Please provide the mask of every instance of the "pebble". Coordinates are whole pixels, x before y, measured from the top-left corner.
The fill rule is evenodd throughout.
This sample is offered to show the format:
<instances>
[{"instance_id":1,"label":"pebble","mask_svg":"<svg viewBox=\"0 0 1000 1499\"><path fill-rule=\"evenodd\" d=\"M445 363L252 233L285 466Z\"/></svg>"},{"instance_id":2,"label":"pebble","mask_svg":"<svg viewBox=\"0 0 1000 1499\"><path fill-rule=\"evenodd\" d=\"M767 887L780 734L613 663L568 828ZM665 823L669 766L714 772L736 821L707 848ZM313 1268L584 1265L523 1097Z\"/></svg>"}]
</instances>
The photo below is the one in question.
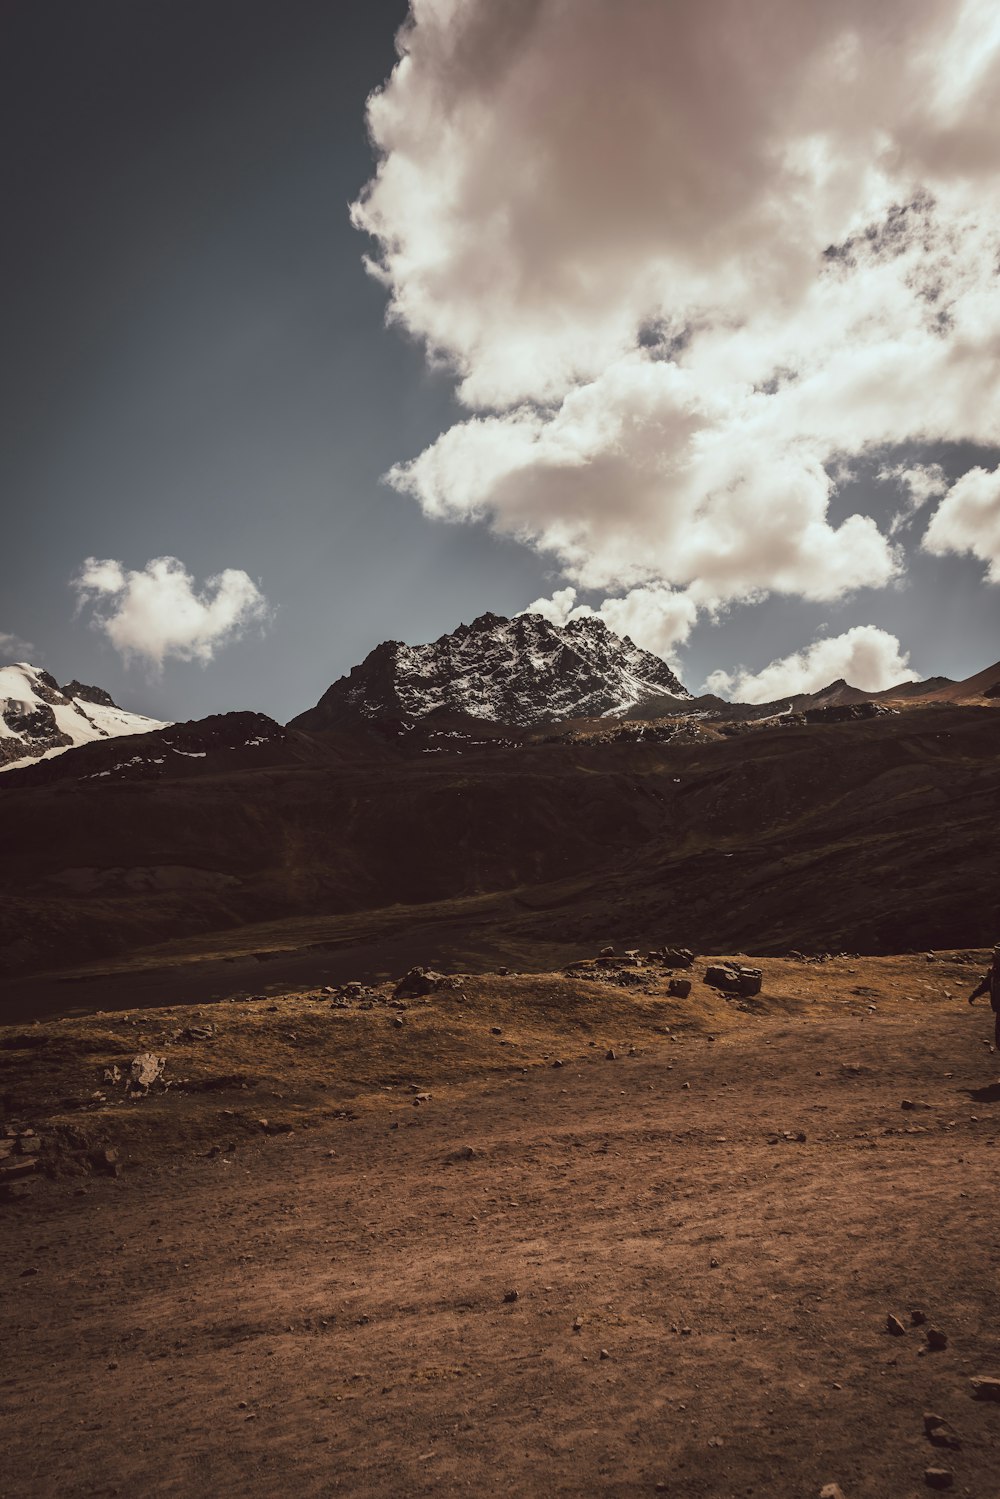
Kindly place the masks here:
<instances>
[{"instance_id":1,"label":"pebble","mask_svg":"<svg viewBox=\"0 0 1000 1499\"><path fill-rule=\"evenodd\" d=\"M894 1315L890 1313L886 1318L886 1326L889 1333L895 1336L899 1336L905 1334L905 1328L902 1322Z\"/></svg>"},{"instance_id":2,"label":"pebble","mask_svg":"<svg viewBox=\"0 0 1000 1499\"><path fill-rule=\"evenodd\" d=\"M925 1470L925 1481L928 1486L935 1489L946 1489L952 1486L954 1479L953 1471L943 1468L931 1467Z\"/></svg>"}]
</instances>

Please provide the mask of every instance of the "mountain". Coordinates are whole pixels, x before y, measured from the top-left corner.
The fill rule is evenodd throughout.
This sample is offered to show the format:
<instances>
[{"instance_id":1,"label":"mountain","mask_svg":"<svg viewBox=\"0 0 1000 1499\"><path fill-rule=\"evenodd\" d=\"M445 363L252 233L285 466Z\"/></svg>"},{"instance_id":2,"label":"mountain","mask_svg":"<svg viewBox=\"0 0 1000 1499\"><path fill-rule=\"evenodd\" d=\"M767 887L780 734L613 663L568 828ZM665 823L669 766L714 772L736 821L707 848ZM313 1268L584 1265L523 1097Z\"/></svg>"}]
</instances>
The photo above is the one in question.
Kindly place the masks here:
<instances>
[{"instance_id":1,"label":"mountain","mask_svg":"<svg viewBox=\"0 0 1000 1499\"><path fill-rule=\"evenodd\" d=\"M50 673L26 662L0 668L0 770L60 754L65 750L99 740L137 734L165 727L160 721L121 709L104 690L74 681L62 688Z\"/></svg>"},{"instance_id":2,"label":"mountain","mask_svg":"<svg viewBox=\"0 0 1000 1499\"><path fill-rule=\"evenodd\" d=\"M691 700L691 695L663 660L610 631L601 619L590 616L559 627L536 613L510 619L487 612L432 643L412 647L392 640L377 646L361 664L331 686L315 707L292 720L289 727L312 732L367 723L425 719L433 713L455 714L519 727L569 718L618 716L666 698L665 712Z\"/></svg>"},{"instance_id":3,"label":"mountain","mask_svg":"<svg viewBox=\"0 0 1000 1499\"><path fill-rule=\"evenodd\" d=\"M1000 698L1000 661L991 666L959 682L952 682L945 678L933 678L926 685L929 690L923 696L923 701L939 703L979 703L994 702ZM888 693L881 696L888 697L894 694Z\"/></svg>"}]
</instances>

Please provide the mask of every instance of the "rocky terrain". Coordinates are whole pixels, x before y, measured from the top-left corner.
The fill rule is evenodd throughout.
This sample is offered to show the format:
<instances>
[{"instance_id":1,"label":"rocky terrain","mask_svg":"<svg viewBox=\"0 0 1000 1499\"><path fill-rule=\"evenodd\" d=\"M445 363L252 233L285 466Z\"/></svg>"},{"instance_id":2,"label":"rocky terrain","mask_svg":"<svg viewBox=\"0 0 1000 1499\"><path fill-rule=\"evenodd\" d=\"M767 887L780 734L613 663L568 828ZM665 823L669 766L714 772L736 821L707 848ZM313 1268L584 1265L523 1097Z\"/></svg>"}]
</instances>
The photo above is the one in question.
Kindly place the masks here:
<instances>
[{"instance_id":1,"label":"rocky terrain","mask_svg":"<svg viewBox=\"0 0 1000 1499\"><path fill-rule=\"evenodd\" d=\"M207 1491L260 1496L467 1494L907 1499L934 1489L992 1499L1000 1466L1000 1356L995 1197L1000 1081L989 1010L965 1005L986 953L954 949L905 957L688 955L672 922L651 954L591 950L575 967L548 973L416 974L373 985L360 981L210 1006L142 1007L140 986L126 1009L0 1030L6 1136L0 1143L4 1241L0 1340L17 1353L0 1374L4 1489L13 1499ZM718 987L731 965L761 970L755 982Z\"/></svg>"}]
</instances>

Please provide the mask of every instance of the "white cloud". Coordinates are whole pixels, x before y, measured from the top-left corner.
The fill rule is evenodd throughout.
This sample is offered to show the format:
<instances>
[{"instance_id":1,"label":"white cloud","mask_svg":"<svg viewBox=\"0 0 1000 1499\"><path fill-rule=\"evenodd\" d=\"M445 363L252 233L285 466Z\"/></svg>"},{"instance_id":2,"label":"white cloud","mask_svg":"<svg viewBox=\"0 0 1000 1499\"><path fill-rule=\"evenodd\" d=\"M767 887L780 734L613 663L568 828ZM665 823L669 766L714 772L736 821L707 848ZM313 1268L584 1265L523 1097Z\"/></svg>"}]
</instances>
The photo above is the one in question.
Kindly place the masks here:
<instances>
[{"instance_id":1,"label":"white cloud","mask_svg":"<svg viewBox=\"0 0 1000 1499\"><path fill-rule=\"evenodd\" d=\"M986 578L989 583L1000 584L1000 467L991 472L978 466L968 471L950 488L932 517L921 544L926 551L939 555L947 553L970 553L987 564Z\"/></svg>"},{"instance_id":2,"label":"white cloud","mask_svg":"<svg viewBox=\"0 0 1000 1499\"><path fill-rule=\"evenodd\" d=\"M167 658L208 663L220 646L239 636L248 624L266 619L269 612L268 601L245 571L229 568L208 579L199 591L193 576L177 558L163 557L149 561L142 570L127 570L119 561L88 558L72 581L81 605L93 606L93 621L125 658L140 656L159 668Z\"/></svg>"},{"instance_id":3,"label":"white cloud","mask_svg":"<svg viewBox=\"0 0 1000 1499\"><path fill-rule=\"evenodd\" d=\"M575 601L577 596L576 589L570 586L554 592L551 598L541 597L526 607L521 613L541 615L553 625L561 627L567 623L574 612Z\"/></svg>"},{"instance_id":4,"label":"white cloud","mask_svg":"<svg viewBox=\"0 0 1000 1499\"><path fill-rule=\"evenodd\" d=\"M823 601L891 582L902 569L901 551L866 513L831 521L835 476L860 455L934 441L995 443L1000 427L1000 305L995 274L1000 234L1000 35L989 0L829 0L823 6L785 0L754 8L739 0L679 7L638 0L516 0L413 0L396 71L368 105L378 172L353 210L356 225L376 237L372 268L390 291L390 316L457 374L469 416L388 477L437 519L480 519L556 558L569 585L615 593L678 593L699 610L777 592ZM893 474L916 500L934 498L934 469L910 465Z\"/></svg>"},{"instance_id":5,"label":"white cloud","mask_svg":"<svg viewBox=\"0 0 1000 1499\"><path fill-rule=\"evenodd\" d=\"M752 703L771 702L797 694L817 691L840 679L866 692L873 692L918 679L896 637L876 626L855 626L837 637L820 639L805 649L773 661L757 674L741 669L735 674L719 671L713 673L706 682L706 689L736 701Z\"/></svg>"},{"instance_id":6,"label":"white cloud","mask_svg":"<svg viewBox=\"0 0 1000 1499\"><path fill-rule=\"evenodd\" d=\"M686 641L697 619L698 609L690 595L661 588L638 588L623 597L606 599L598 610L587 604L576 604L577 590L571 586L553 593L551 598L538 598L522 612L539 614L559 627L575 619L595 615L603 619L611 631L621 637L628 636L636 644L665 658L673 657L678 647Z\"/></svg>"}]
</instances>

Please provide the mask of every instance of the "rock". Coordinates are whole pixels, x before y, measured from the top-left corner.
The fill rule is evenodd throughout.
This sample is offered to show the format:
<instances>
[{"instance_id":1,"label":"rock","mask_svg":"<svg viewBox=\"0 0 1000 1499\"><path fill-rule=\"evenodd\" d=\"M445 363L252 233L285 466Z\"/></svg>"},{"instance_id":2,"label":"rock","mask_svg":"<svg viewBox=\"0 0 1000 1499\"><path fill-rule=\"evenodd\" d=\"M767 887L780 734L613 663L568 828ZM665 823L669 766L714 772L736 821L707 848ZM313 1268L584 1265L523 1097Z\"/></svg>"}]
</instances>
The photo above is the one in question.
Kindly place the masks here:
<instances>
[{"instance_id":1,"label":"rock","mask_svg":"<svg viewBox=\"0 0 1000 1499\"><path fill-rule=\"evenodd\" d=\"M392 1027L398 1029L404 1027L404 1020L402 1016L397 1015L392 1018L391 1023Z\"/></svg>"},{"instance_id":2,"label":"rock","mask_svg":"<svg viewBox=\"0 0 1000 1499\"><path fill-rule=\"evenodd\" d=\"M136 1054L131 1063L126 1087L129 1093L135 1096L145 1096L156 1081L161 1080L165 1059L150 1052Z\"/></svg>"},{"instance_id":3,"label":"rock","mask_svg":"<svg viewBox=\"0 0 1000 1499\"><path fill-rule=\"evenodd\" d=\"M925 1324L927 1320L927 1312L921 1308L911 1308L910 1313L911 1326L920 1326Z\"/></svg>"},{"instance_id":4,"label":"rock","mask_svg":"<svg viewBox=\"0 0 1000 1499\"><path fill-rule=\"evenodd\" d=\"M952 1471L944 1468L930 1467L925 1470L925 1482L927 1486L936 1489L946 1489L952 1486L954 1479Z\"/></svg>"},{"instance_id":5,"label":"rock","mask_svg":"<svg viewBox=\"0 0 1000 1499\"><path fill-rule=\"evenodd\" d=\"M691 968L694 963L694 954L690 949L670 947L664 947L660 954L664 963L668 966L683 968Z\"/></svg>"},{"instance_id":6,"label":"rock","mask_svg":"<svg viewBox=\"0 0 1000 1499\"><path fill-rule=\"evenodd\" d=\"M939 1329L931 1327L927 1330L926 1339L928 1348L932 1350L939 1351L947 1348L948 1344L948 1335Z\"/></svg>"},{"instance_id":7,"label":"rock","mask_svg":"<svg viewBox=\"0 0 1000 1499\"><path fill-rule=\"evenodd\" d=\"M615 956L615 948L611 945L607 945L599 949L598 956L602 958L609 958Z\"/></svg>"},{"instance_id":8,"label":"rock","mask_svg":"<svg viewBox=\"0 0 1000 1499\"><path fill-rule=\"evenodd\" d=\"M16 1151L19 1156L33 1156L41 1153L42 1145L40 1138L32 1134L19 1136L16 1141Z\"/></svg>"},{"instance_id":9,"label":"rock","mask_svg":"<svg viewBox=\"0 0 1000 1499\"><path fill-rule=\"evenodd\" d=\"M886 1320L887 1331L894 1336L900 1336L905 1334L905 1328L902 1322L893 1314L888 1314Z\"/></svg>"},{"instance_id":10,"label":"rock","mask_svg":"<svg viewBox=\"0 0 1000 1499\"><path fill-rule=\"evenodd\" d=\"M667 991L669 996L681 998L686 998L690 995L692 987L691 981L685 979L671 978L668 983Z\"/></svg>"},{"instance_id":11,"label":"rock","mask_svg":"<svg viewBox=\"0 0 1000 1499\"><path fill-rule=\"evenodd\" d=\"M909 1111L924 1111L931 1110L933 1106L927 1102L905 1099L900 1102L900 1110Z\"/></svg>"},{"instance_id":12,"label":"rock","mask_svg":"<svg viewBox=\"0 0 1000 1499\"><path fill-rule=\"evenodd\" d=\"M91 1152L89 1158L91 1164L94 1169L108 1175L116 1176L120 1175L121 1169L118 1150L111 1148L98 1148Z\"/></svg>"},{"instance_id":13,"label":"rock","mask_svg":"<svg viewBox=\"0 0 1000 1499\"><path fill-rule=\"evenodd\" d=\"M970 1379L970 1383L972 1388L973 1398L979 1400L996 1402L1000 1403L1000 1378L992 1376L977 1376Z\"/></svg>"},{"instance_id":14,"label":"rock","mask_svg":"<svg viewBox=\"0 0 1000 1499\"><path fill-rule=\"evenodd\" d=\"M582 1317L578 1316L574 1320L572 1325L574 1333L579 1333L582 1329L584 1324Z\"/></svg>"},{"instance_id":15,"label":"rock","mask_svg":"<svg viewBox=\"0 0 1000 1499\"><path fill-rule=\"evenodd\" d=\"M457 977L445 975L423 967L412 967L408 972L397 984L394 991L394 997L421 997L441 990L456 989L461 987Z\"/></svg>"},{"instance_id":16,"label":"rock","mask_svg":"<svg viewBox=\"0 0 1000 1499\"><path fill-rule=\"evenodd\" d=\"M958 1450L961 1445L959 1438L946 1418L931 1412L924 1412L923 1419L925 1434L932 1444Z\"/></svg>"},{"instance_id":17,"label":"rock","mask_svg":"<svg viewBox=\"0 0 1000 1499\"><path fill-rule=\"evenodd\" d=\"M502 1035L502 1028L499 1026L492 1026L490 1029L490 1034L497 1036Z\"/></svg>"},{"instance_id":18,"label":"rock","mask_svg":"<svg viewBox=\"0 0 1000 1499\"><path fill-rule=\"evenodd\" d=\"M555 1059L551 1064L553 1068L562 1068L564 1065L563 1061L559 1059Z\"/></svg>"},{"instance_id":19,"label":"rock","mask_svg":"<svg viewBox=\"0 0 1000 1499\"><path fill-rule=\"evenodd\" d=\"M20 1179L35 1172L38 1162L34 1156L11 1158L0 1164L0 1182L6 1183Z\"/></svg>"},{"instance_id":20,"label":"rock","mask_svg":"<svg viewBox=\"0 0 1000 1499\"><path fill-rule=\"evenodd\" d=\"M478 1153L475 1148L469 1145L465 1145L456 1150L449 1159L456 1161L461 1161L470 1160L476 1158Z\"/></svg>"},{"instance_id":21,"label":"rock","mask_svg":"<svg viewBox=\"0 0 1000 1499\"><path fill-rule=\"evenodd\" d=\"M819 1495L819 1499L845 1499L843 1492L838 1484L831 1483L824 1486L821 1490Z\"/></svg>"},{"instance_id":22,"label":"rock","mask_svg":"<svg viewBox=\"0 0 1000 1499\"><path fill-rule=\"evenodd\" d=\"M511 1304L517 1302L519 1299L519 1291L512 1289L505 1292L503 1298L504 1303Z\"/></svg>"},{"instance_id":23,"label":"rock","mask_svg":"<svg viewBox=\"0 0 1000 1499\"><path fill-rule=\"evenodd\" d=\"M617 1059L617 1054L613 1048L609 1048L606 1054L606 1060L612 1060L612 1061Z\"/></svg>"},{"instance_id":24,"label":"rock","mask_svg":"<svg viewBox=\"0 0 1000 1499\"><path fill-rule=\"evenodd\" d=\"M601 1360L605 1360L610 1359L610 1353L606 1348L602 1348L599 1355Z\"/></svg>"},{"instance_id":25,"label":"rock","mask_svg":"<svg viewBox=\"0 0 1000 1499\"><path fill-rule=\"evenodd\" d=\"M751 997L760 993L762 985L762 973L760 969L745 967L734 962L720 965L709 965L705 972L704 979L705 983L726 993L738 994L743 997Z\"/></svg>"}]
</instances>

